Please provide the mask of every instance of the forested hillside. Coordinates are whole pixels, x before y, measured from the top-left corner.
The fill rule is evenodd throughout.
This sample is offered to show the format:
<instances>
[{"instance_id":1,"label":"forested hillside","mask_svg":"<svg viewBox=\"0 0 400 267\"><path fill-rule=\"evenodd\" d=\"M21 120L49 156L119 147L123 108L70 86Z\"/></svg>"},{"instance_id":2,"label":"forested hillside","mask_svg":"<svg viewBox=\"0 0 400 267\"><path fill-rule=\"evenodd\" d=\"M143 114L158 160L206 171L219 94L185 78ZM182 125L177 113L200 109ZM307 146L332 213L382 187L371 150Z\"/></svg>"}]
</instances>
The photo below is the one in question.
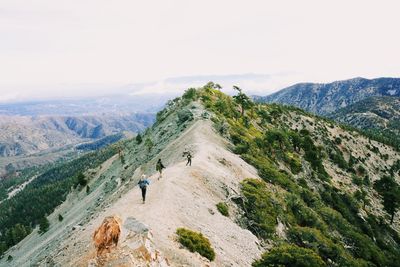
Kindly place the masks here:
<instances>
[{"instance_id":1,"label":"forested hillside","mask_svg":"<svg viewBox=\"0 0 400 267\"><path fill-rule=\"evenodd\" d=\"M272 247L254 266L337 266L397 266L400 255L399 219L396 215L400 205L400 155L392 148L374 141L356 132L344 130L334 123L309 114L299 109L272 104L268 105L255 104L238 89L238 94L232 98L209 86L203 90L193 94L201 99L205 106L215 114L213 120L218 131L232 141L233 145L232 149L248 162L257 168L262 181L251 179L245 180L242 184L242 198L235 202L244 210L241 223Z\"/></svg>"},{"instance_id":2,"label":"forested hillside","mask_svg":"<svg viewBox=\"0 0 400 267\"><path fill-rule=\"evenodd\" d=\"M116 153L116 146L111 146L104 149L88 154L70 162L61 164L42 173L29 184L19 193L13 197L0 203L0 256L10 247L16 244L26 236L31 233L32 229L40 223L46 221L45 217L52 213L54 209L64 201L73 187L84 187L87 182L83 174L87 170L96 167Z\"/></svg>"}]
</instances>

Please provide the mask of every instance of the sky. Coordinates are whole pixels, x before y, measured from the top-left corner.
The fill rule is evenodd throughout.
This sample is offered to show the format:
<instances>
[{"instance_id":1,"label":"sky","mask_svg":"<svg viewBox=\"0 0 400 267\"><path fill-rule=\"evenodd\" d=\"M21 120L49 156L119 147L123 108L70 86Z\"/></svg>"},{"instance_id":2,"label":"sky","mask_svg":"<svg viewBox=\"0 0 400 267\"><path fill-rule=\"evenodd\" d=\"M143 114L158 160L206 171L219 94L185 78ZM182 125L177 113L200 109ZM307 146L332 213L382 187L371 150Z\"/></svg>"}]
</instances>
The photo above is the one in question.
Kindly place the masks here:
<instances>
[{"instance_id":1,"label":"sky","mask_svg":"<svg viewBox=\"0 0 400 267\"><path fill-rule=\"evenodd\" d=\"M264 95L298 82L327 82L355 77L400 77L400 15L400 1L396 0L258 0L204 0L200 1L184 0L137 1L133 0L43 0L28 1L11 0L0 0L0 102L28 99L121 93L138 94L178 91L191 86L198 86L212 79L227 88L237 84L248 92Z\"/></svg>"}]
</instances>

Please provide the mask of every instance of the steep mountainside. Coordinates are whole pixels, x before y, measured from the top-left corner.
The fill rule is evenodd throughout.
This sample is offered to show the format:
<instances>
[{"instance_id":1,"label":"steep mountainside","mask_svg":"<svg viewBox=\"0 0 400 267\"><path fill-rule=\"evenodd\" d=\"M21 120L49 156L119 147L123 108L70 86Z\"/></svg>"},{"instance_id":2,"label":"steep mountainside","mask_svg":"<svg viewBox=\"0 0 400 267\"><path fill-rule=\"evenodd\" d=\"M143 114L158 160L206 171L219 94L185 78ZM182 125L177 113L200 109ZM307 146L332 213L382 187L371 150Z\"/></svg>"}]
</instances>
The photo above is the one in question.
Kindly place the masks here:
<instances>
[{"instance_id":1,"label":"steep mountainside","mask_svg":"<svg viewBox=\"0 0 400 267\"><path fill-rule=\"evenodd\" d=\"M0 266L252 266L359 266L396 266L400 253L400 219L398 215L400 168L400 154L391 147L372 140L356 132L346 130L333 123L309 114L301 110L277 105L256 105L240 92L233 98L223 94L210 84L197 90L189 88L182 97L169 102L166 108L157 114L157 122L140 137L117 144L124 149L119 156L114 145L43 173L16 195L0 204L0 245L4 254ZM137 182L144 173L150 177L146 203L142 204ZM161 178L155 170L156 161L161 158L166 166ZM189 150L193 156L193 166L187 166L182 154ZM182 228L203 234L182 236ZM29 201L31 213L23 208L30 196L36 196ZM200 256L209 251L208 258Z\"/></svg>"},{"instance_id":2,"label":"steep mountainside","mask_svg":"<svg viewBox=\"0 0 400 267\"><path fill-rule=\"evenodd\" d=\"M371 97L348 106L348 107L340 109L328 115L328 117L333 119L339 122L348 124L355 127L368 131L376 135L381 135L388 139L396 139L400 145L400 98L396 97Z\"/></svg>"},{"instance_id":3,"label":"steep mountainside","mask_svg":"<svg viewBox=\"0 0 400 267\"><path fill-rule=\"evenodd\" d=\"M373 79L355 78L350 80L338 81L325 84L305 83L297 84L281 90L273 94L263 97L255 97L258 102L277 103L296 106L310 112L321 115L325 115L369 97L376 96L400 96L400 78L383 78Z\"/></svg>"}]
</instances>

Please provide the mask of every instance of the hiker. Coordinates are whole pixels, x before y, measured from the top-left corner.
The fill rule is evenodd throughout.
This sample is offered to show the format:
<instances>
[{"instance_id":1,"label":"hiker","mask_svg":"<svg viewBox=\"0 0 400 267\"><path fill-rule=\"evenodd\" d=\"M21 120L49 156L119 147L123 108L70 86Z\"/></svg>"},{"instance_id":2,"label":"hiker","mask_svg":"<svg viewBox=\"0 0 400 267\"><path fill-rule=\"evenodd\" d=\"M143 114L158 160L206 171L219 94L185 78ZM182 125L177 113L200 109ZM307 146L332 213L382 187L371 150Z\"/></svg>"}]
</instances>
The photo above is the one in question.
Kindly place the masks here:
<instances>
[{"instance_id":1,"label":"hiker","mask_svg":"<svg viewBox=\"0 0 400 267\"><path fill-rule=\"evenodd\" d=\"M143 174L138 183L139 186L142 192L142 195L143 205L145 202L147 187L149 184L149 182L145 174Z\"/></svg>"},{"instance_id":2,"label":"hiker","mask_svg":"<svg viewBox=\"0 0 400 267\"><path fill-rule=\"evenodd\" d=\"M186 166L189 166L187 165L191 166L192 160L192 156L190 152L187 152L187 156L185 157L187 157L187 161Z\"/></svg>"},{"instance_id":3,"label":"hiker","mask_svg":"<svg viewBox=\"0 0 400 267\"><path fill-rule=\"evenodd\" d=\"M162 176L162 170L166 168L165 167L162 163L160 158L157 162L156 167L156 169L160 174L159 178L163 177Z\"/></svg>"}]
</instances>

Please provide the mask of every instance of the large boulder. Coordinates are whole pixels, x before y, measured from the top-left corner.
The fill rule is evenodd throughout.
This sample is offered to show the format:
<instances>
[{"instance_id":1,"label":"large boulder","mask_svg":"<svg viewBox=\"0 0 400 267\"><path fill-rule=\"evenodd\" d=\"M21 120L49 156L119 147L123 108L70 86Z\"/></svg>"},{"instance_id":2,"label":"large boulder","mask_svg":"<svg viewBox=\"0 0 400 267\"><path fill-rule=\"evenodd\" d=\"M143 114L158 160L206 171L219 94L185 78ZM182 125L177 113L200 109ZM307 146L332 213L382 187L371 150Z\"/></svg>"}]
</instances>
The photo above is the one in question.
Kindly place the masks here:
<instances>
[{"instance_id":1,"label":"large boulder","mask_svg":"<svg viewBox=\"0 0 400 267\"><path fill-rule=\"evenodd\" d=\"M168 260L156 247L150 230L146 225L132 217L128 217L122 225L118 217L113 216L105 218L101 226L95 231L94 238L94 242L97 252L97 257L88 262L88 267L107 266L148 267L166 267L170 266Z\"/></svg>"},{"instance_id":2,"label":"large boulder","mask_svg":"<svg viewBox=\"0 0 400 267\"><path fill-rule=\"evenodd\" d=\"M120 219L115 216L105 217L100 227L94 232L93 239L95 247L97 252L97 256L101 256L111 251L111 249L117 246L121 231L120 224Z\"/></svg>"}]
</instances>

